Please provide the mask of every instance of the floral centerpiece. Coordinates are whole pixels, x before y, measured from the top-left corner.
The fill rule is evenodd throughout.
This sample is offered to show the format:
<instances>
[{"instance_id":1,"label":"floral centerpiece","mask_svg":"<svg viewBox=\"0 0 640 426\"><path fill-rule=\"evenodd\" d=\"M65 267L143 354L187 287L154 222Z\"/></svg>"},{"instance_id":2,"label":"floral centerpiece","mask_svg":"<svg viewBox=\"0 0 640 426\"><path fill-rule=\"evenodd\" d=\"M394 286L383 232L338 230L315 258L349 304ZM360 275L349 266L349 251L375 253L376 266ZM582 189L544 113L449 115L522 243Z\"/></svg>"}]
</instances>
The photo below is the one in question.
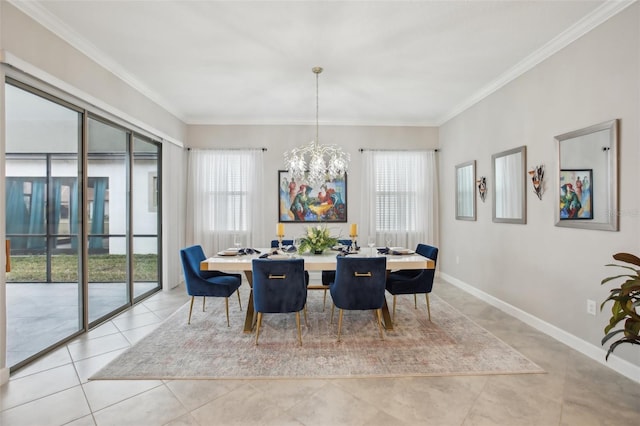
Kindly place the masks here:
<instances>
[{"instance_id":1,"label":"floral centerpiece","mask_svg":"<svg viewBox=\"0 0 640 426\"><path fill-rule=\"evenodd\" d=\"M307 228L307 232L304 236L300 238L300 243L298 249L299 253L310 251L314 253L321 253L326 249L332 247L337 244L338 238L331 236L327 227L319 225L317 226L310 226Z\"/></svg>"}]
</instances>

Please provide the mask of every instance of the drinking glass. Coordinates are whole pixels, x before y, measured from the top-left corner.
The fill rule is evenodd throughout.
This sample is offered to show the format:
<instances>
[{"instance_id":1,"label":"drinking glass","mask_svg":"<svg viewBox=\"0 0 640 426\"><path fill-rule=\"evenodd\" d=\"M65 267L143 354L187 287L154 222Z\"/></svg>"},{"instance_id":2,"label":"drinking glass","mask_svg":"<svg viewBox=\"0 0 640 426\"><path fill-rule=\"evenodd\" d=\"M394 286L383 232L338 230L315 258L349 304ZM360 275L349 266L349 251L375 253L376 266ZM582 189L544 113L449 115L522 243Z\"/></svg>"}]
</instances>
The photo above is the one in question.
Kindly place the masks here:
<instances>
[{"instance_id":1,"label":"drinking glass","mask_svg":"<svg viewBox=\"0 0 640 426\"><path fill-rule=\"evenodd\" d=\"M375 238L374 236L369 236L368 239L368 246L370 249L370 257L373 257L374 254Z\"/></svg>"},{"instance_id":2,"label":"drinking glass","mask_svg":"<svg viewBox=\"0 0 640 426\"><path fill-rule=\"evenodd\" d=\"M238 251L240 250L242 242L240 236L236 234L235 236L234 234L234 245Z\"/></svg>"}]
</instances>

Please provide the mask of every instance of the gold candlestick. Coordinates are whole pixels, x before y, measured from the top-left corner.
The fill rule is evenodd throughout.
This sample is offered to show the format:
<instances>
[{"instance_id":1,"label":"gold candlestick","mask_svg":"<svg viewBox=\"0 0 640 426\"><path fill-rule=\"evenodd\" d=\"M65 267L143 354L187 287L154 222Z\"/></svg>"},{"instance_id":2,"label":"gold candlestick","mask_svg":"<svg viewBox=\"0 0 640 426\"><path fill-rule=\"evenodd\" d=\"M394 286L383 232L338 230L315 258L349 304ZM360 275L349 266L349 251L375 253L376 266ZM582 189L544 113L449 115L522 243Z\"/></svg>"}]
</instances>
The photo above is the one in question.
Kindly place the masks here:
<instances>
[{"instance_id":1,"label":"gold candlestick","mask_svg":"<svg viewBox=\"0 0 640 426\"><path fill-rule=\"evenodd\" d=\"M352 242L350 248L350 252L355 252L357 251L356 246L357 234L351 234L350 237Z\"/></svg>"}]
</instances>

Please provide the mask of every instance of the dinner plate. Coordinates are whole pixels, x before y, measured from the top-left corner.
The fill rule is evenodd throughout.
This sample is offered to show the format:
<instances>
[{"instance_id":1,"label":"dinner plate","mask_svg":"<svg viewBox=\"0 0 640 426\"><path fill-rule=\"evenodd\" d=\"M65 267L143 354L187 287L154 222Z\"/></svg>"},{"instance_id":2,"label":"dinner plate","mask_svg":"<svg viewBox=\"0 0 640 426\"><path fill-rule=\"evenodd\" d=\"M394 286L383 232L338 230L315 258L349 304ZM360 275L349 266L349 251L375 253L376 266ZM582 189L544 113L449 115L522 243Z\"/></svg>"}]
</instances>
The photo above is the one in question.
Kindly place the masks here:
<instances>
[{"instance_id":1,"label":"dinner plate","mask_svg":"<svg viewBox=\"0 0 640 426\"><path fill-rule=\"evenodd\" d=\"M238 250L233 250L229 249L231 250L224 250L217 253L220 256L237 256L238 254Z\"/></svg>"},{"instance_id":2,"label":"dinner plate","mask_svg":"<svg viewBox=\"0 0 640 426\"><path fill-rule=\"evenodd\" d=\"M394 247L390 248L390 253L395 254L404 254L402 255L409 254L413 254L415 253L413 250L405 248L397 247Z\"/></svg>"},{"instance_id":3,"label":"dinner plate","mask_svg":"<svg viewBox=\"0 0 640 426\"><path fill-rule=\"evenodd\" d=\"M290 259L290 256L283 254L273 254L268 257L269 259L278 260L283 260Z\"/></svg>"}]
</instances>

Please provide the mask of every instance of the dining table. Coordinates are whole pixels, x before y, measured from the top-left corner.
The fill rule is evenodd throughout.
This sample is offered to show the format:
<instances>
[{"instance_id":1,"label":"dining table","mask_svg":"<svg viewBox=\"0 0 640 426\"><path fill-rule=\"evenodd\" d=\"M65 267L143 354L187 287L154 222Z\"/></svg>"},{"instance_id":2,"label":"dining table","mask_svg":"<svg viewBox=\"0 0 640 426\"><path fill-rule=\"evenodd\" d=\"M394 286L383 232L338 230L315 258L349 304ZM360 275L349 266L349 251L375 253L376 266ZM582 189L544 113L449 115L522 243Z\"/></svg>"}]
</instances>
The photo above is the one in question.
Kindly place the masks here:
<instances>
[{"instance_id":1,"label":"dining table","mask_svg":"<svg viewBox=\"0 0 640 426\"><path fill-rule=\"evenodd\" d=\"M275 249L263 248L248 250L239 250L234 255L234 249L225 250L202 261L200 265L201 270L209 271L238 272L244 273L250 287L252 288L252 260L260 257L267 253L271 253ZM375 249L361 248L360 253L350 253L349 256L359 256L363 257L374 256L385 256L387 272L398 270L421 269L435 269L435 262L431 259L424 257L409 250L392 252L402 254L381 254ZM319 271L336 270L337 256L340 252L328 250L321 254L301 253L289 253L270 255L269 258L275 259L304 258L304 269L308 271ZM251 289L249 298L243 331L250 334L253 330L254 316L253 293ZM392 330L393 326L386 299L382 308L383 324L386 330ZM327 289L330 287L320 284L310 284L306 287L311 290ZM248 251L255 251L251 254L242 254Z\"/></svg>"}]
</instances>

